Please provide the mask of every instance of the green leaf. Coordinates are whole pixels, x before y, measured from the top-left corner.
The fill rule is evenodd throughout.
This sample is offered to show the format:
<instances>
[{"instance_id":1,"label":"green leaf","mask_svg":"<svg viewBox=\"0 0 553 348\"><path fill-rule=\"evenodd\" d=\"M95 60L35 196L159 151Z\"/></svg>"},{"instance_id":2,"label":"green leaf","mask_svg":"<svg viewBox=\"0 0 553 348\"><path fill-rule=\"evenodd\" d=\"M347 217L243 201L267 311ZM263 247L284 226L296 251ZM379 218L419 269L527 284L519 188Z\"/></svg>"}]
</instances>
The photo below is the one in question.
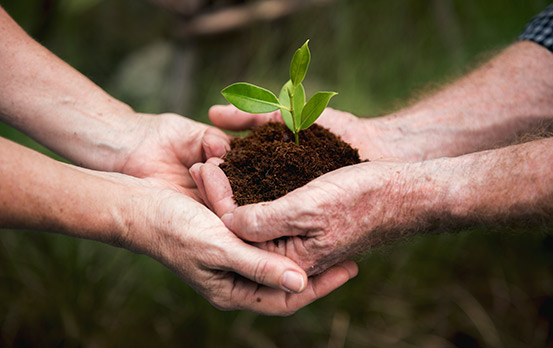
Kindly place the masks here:
<instances>
[{"instance_id":1,"label":"green leaf","mask_svg":"<svg viewBox=\"0 0 553 348\"><path fill-rule=\"evenodd\" d=\"M290 67L290 75L292 83L295 87L302 83L306 75L309 64L311 59L310 52L308 46L309 39L307 40L302 47L299 48L295 53L292 59Z\"/></svg>"},{"instance_id":2,"label":"green leaf","mask_svg":"<svg viewBox=\"0 0 553 348\"><path fill-rule=\"evenodd\" d=\"M291 106L289 91L292 87L292 83L290 80L284 84L280 91L279 98L280 104L284 106L289 109ZM295 129L290 111L283 108L281 108L281 114L284 122L289 129L293 132L295 132Z\"/></svg>"},{"instance_id":3,"label":"green leaf","mask_svg":"<svg viewBox=\"0 0 553 348\"><path fill-rule=\"evenodd\" d=\"M303 110L301 117L301 125L300 129L302 130L306 129L314 123L324 110L333 96L338 93L332 92L318 92L314 94L306 104Z\"/></svg>"},{"instance_id":4,"label":"green leaf","mask_svg":"<svg viewBox=\"0 0 553 348\"><path fill-rule=\"evenodd\" d=\"M242 111L253 113L265 113L274 111L279 109L280 105L278 99L271 91L251 84L242 82L233 84L220 91L228 101Z\"/></svg>"},{"instance_id":5,"label":"green leaf","mask_svg":"<svg viewBox=\"0 0 553 348\"><path fill-rule=\"evenodd\" d=\"M300 83L295 89L293 100L295 119L296 120L295 129L298 130L300 129L302 117L302 112L304 108L306 102L305 91L303 85Z\"/></svg>"}]
</instances>

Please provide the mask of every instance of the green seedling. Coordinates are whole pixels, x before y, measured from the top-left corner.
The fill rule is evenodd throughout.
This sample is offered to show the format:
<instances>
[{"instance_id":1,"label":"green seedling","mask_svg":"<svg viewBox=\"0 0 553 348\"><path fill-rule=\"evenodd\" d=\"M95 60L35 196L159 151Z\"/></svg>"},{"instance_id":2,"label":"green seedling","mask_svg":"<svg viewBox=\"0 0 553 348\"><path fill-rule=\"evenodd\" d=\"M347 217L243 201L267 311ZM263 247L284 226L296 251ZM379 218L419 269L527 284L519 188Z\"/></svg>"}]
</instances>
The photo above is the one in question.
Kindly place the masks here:
<instances>
[{"instance_id":1,"label":"green seedling","mask_svg":"<svg viewBox=\"0 0 553 348\"><path fill-rule=\"evenodd\" d=\"M304 45L297 50L292 59L290 67L290 80L285 83L281 90L278 98L270 91L252 84L243 82L232 84L225 88L221 92L226 99L240 110L251 113L266 113L275 111L280 109L283 120L287 127L291 130L294 135L296 144L299 144L299 132L310 127L318 118L327 106L331 98L338 93L332 92L317 92L306 102L305 90L302 83L306 75L311 58L307 40Z\"/></svg>"}]
</instances>

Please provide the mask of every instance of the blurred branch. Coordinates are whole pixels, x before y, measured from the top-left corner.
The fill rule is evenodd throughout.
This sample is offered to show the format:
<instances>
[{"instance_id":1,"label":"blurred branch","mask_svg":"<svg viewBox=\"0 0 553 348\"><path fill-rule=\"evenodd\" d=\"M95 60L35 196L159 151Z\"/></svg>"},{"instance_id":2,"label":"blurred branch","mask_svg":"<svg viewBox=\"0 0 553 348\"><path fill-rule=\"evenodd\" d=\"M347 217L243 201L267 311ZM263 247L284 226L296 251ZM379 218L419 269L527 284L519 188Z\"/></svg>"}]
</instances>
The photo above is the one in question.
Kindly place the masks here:
<instances>
[{"instance_id":1,"label":"blurred branch","mask_svg":"<svg viewBox=\"0 0 553 348\"><path fill-rule=\"evenodd\" d=\"M200 0L148 0L151 2L172 12L178 13L180 15L187 16L191 16L195 14L201 10L204 5L204 1Z\"/></svg>"},{"instance_id":2,"label":"blurred branch","mask_svg":"<svg viewBox=\"0 0 553 348\"><path fill-rule=\"evenodd\" d=\"M300 10L313 6L327 5L335 0L264 0L251 3L229 7L208 13L201 14L192 18L190 21L184 22L176 29L176 36L180 38L188 38L192 37L214 35L243 28L257 22L267 21L271 21L288 16Z\"/></svg>"},{"instance_id":3,"label":"blurred branch","mask_svg":"<svg viewBox=\"0 0 553 348\"><path fill-rule=\"evenodd\" d=\"M331 326L330 337L327 348L343 348L345 345L348 333L350 322L350 316L347 312L341 311L337 311L334 315Z\"/></svg>"}]
</instances>

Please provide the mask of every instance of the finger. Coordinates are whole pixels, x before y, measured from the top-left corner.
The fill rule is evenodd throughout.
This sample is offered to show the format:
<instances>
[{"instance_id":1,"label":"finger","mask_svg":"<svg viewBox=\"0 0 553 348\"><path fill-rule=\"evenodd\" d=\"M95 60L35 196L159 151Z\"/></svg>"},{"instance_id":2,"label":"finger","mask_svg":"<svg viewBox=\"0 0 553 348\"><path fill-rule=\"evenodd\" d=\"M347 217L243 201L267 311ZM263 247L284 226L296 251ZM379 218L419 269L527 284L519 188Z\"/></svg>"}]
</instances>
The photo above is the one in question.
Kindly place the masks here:
<instances>
[{"instance_id":1,"label":"finger","mask_svg":"<svg viewBox=\"0 0 553 348\"><path fill-rule=\"evenodd\" d=\"M277 289L284 290L290 293L299 293L305 290L308 283L307 275L303 269L290 259L281 255L265 251L245 243L237 238L237 244L228 248L226 260L222 267L239 274L253 281L253 282Z\"/></svg>"},{"instance_id":2,"label":"finger","mask_svg":"<svg viewBox=\"0 0 553 348\"><path fill-rule=\"evenodd\" d=\"M214 128L210 128L206 130L202 139L202 147L204 151L205 155L207 159L214 157L222 157L226 152L230 150L230 140L228 136L218 129Z\"/></svg>"},{"instance_id":3,"label":"finger","mask_svg":"<svg viewBox=\"0 0 553 348\"><path fill-rule=\"evenodd\" d=\"M405 159L402 159L398 157L379 157L381 158L376 158L372 160L373 162L377 161L382 162L390 162L399 163L406 162Z\"/></svg>"},{"instance_id":4,"label":"finger","mask_svg":"<svg viewBox=\"0 0 553 348\"><path fill-rule=\"evenodd\" d=\"M232 196L233 195L231 186L225 174L218 166L211 163L206 163L200 167L200 175L206 199L213 208L213 211L220 217L227 213L232 212L237 206Z\"/></svg>"},{"instance_id":5,"label":"finger","mask_svg":"<svg viewBox=\"0 0 553 348\"><path fill-rule=\"evenodd\" d=\"M274 122L282 122L282 118L279 110L271 113L255 114L247 113L239 110L235 107L231 105L215 105L210 108L209 113L209 118L214 125L223 129L234 131L241 131L251 129L271 121Z\"/></svg>"},{"instance_id":6,"label":"finger","mask_svg":"<svg viewBox=\"0 0 553 348\"><path fill-rule=\"evenodd\" d=\"M236 280L232 299L242 304L242 308L267 315L278 315L283 316L292 314L298 310L318 299L323 297L344 284L357 275L358 271L357 265L353 261L349 261L335 265L319 275L310 278L304 291L298 294L282 293L284 292L271 288L263 287L259 288L257 285L246 280Z\"/></svg>"},{"instance_id":7,"label":"finger","mask_svg":"<svg viewBox=\"0 0 553 348\"><path fill-rule=\"evenodd\" d=\"M218 166L225 161L221 158L215 157L211 157L213 158L210 158L205 162L216 166Z\"/></svg>"},{"instance_id":8,"label":"finger","mask_svg":"<svg viewBox=\"0 0 553 348\"><path fill-rule=\"evenodd\" d=\"M352 260L346 260L335 265L343 268L347 271L350 278L348 279L351 279L357 276L359 271L359 269L357 263Z\"/></svg>"},{"instance_id":9,"label":"finger","mask_svg":"<svg viewBox=\"0 0 553 348\"><path fill-rule=\"evenodd\" d=\"M316 122L317 123L325 127L330 128L338 122L343 124L347 124L353 122L357 122L358 118L350 113L334 109L330 107L326 107Z\"/></svg>"},{"instance_id":10,"label":"finger","mask_svg":"<svg viewBox=\"0 0 553 348\"><path fill-rule=\"evenodd\" d=\"M189 170L190 175L194 181L198 190L200 196L205 205L211 210L213 211L213 208L210 203L207 197L206 191L205 190L205 186L202 179L200 169L204 164L200 163L195 163Z\"/></svg>"},{"instance_id":11,"label":"finger","mask_svg":"<svg viewBox=\"0 0 553 348\"><path fill-rule=\"evenodd\" d=\"M238 236L243 239L252 242L263 242L285 237L303 235L324 230L324 225L315 213L304 211L305 205L303 201L292 194L289 194L274 201L247 205L238 207L232 211L224 214L221 218L227 228L234 232ZM206 188L209 196L210 189Z\"/></svg>"}]
</instances>

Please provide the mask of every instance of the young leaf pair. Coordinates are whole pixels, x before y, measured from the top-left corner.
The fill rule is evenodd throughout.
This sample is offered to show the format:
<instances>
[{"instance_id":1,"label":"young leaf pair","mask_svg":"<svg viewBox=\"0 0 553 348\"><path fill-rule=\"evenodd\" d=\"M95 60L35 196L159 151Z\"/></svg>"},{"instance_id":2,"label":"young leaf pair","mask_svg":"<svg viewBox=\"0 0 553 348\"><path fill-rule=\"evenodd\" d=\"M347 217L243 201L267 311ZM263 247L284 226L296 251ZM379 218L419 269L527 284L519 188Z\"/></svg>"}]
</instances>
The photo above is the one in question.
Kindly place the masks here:
<instances>
[{"instance_id":1,"label":"young leaf pair","mask_svg":"<svg viewBox=\"0 0 553 348\"><path fill-rule=\"evenodd\" d=\"M261 87L248 83L240 82L231 85L222 90L223 96L232 104L242 111L253 113L263 113L272 112L280 109L283 120L286 125L294 134L296 144L299 144L299 132L309 127L314 123L324 110L333 96L338 93L332 92L317 92L306 102L305 90L302 84L307 72L311 58L307 40L304 45L297 50L292 59L290 67L290 80L285 83L281 90L278 98L270 91Z\"/></svg>"}]
</instances>

